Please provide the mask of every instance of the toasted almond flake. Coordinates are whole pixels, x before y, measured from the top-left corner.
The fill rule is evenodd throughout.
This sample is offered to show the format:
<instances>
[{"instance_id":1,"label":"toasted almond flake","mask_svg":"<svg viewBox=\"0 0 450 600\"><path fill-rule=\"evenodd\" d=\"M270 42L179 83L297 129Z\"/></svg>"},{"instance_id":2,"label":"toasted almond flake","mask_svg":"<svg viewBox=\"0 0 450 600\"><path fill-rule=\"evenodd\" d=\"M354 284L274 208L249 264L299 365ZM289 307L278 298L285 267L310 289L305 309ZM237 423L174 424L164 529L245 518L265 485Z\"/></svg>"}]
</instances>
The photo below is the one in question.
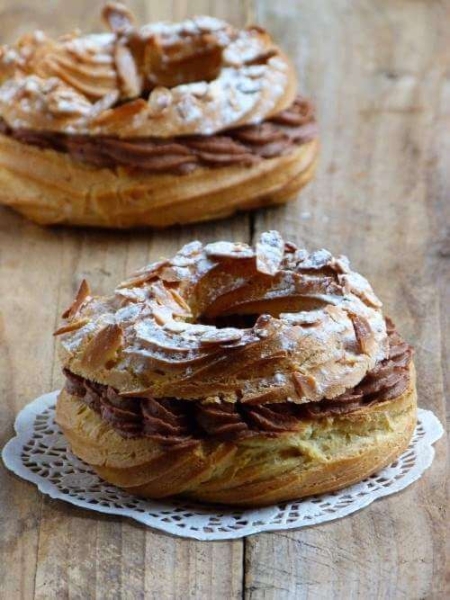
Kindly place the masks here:
<instances>
[{"instance_id":1,"label":"toasted almond flake","mask_svg":"<svg viewBox=\"0 0 450 600\"><path fill-rule=\"evenodd\" d=\"M101 98L96 102L92 106L90 113L90 118L95 118L103 112L110 109L114 106L118 100L120 95L118 90L113 90Z\"/></svg>"},{"instance_id":2,"label":"toasted almond flake","mask_svg":"<svg viewBox=\"0 0 450 600\"><path fill-rule=\"evenodd\" d=\"M277 231L269 231L263 233L256 245L256 260L257 270L261 273L269 275L274 275L279 271L284 254L284 241L281 236Z\"/></svg>"},{"instance_id":3,"label":"toasted almond flake","mask_svg":"<svg viewBox=\"0 0 450 600\"><path fill-rule=\"evenodd\" d=\"M358 343L359 349L361 353L368 354L373 350L374 339L374 335L369 323L363 316L358 315L354 313L349 312L349 316L352 322L354 328L356 339Z\"/></svg>"},{"instance_id":4,"label":"toasted almond flake","mask_svg":"<svg viewBox=\"0 0 450 600\"><path fill-rule=\"evenodd\" d=\"M173 312L169 308L165 306L160 306L158 305L153 307L153 314L156 321L160 325L164 325L169 322L173 320Z\"/></svg>"},{"instance_id":5,"label":"toasted almond flake","mask_svg":"<svg viewBox=\"0 0 450 600\"><path fill-rule=\"evenodd\" d=\"M382 307L382 303L377 297L371 289L361 290L360 296L361 298L368 306L376 308L380 308ZM355 293L357 293L356 290Z\"/></svg>"},{"instance_id":6,"label":"toasted almond flake","mask_svg":"<svg viewBox=\"0 0 450 600\"><path fill-rule=\"evenodd\" d=\"M262 339L269 337L273 331L274 320L272 316L268 314L263 314L259 316L252 329L253 333Z\"/></svg>"},{"instance_id":7,"label":"toasted almond flake","mask_svg":"<svg viewBox=\"0 0 450 600\"><path fill-rule=\"evenodd\" d=\"M324 249L320 249L309 254L302 262L299 266L300 269L319 270L328 265L332 262L333 258L330 252Z\"/></svg>"},{"instance_id":8,"label":"toasted almond flake","mask_svg":"<svg viewBox=\"0 0 450 600\"><path fill-rule=\"evenodd\" d=\"M200 344L218 344L230 342L237 341L241 339L243 334L240 330L232 328L226 328L222 329L212 330L201 335L200 340Z\"/></svg>"},{"instance_id":9,"label":"toasted almond flake","mask_svg":"<svg viewBox=\"0 0 450 600\"><path fill-rule=\"evenodd\" d=\"M170 107L172 103L172 94L168 88L160 86L155 88L150 94L148 100L149 107L153 116L158 115L162 113Z\"/></svg>"},{"instance_id":10,"label":"toasted almond flake","mask_svg":"<svg viewBox=\"0 0 450 600\"><path fill-rule=\"evenodd\" d=\"M188 314L192 313L191 312L190 306L188 305L184 299L176 290L173 289L170 291L172 296L174 299L184 311Z\"/></svg>"},{"instance_id":11,"label":"toasted almond flake","mask_svg":"<svg viewBox=\"0 0 450 600\"><path fill-rule=\"evenodd\" d=\"M127 102L112 109L107 110L101 113L99 116L92 120L93 126L97 126L105 128L107 130L116 126L121 123L131 122L138 117L144 118L148 110L148 106L146 101L138 97L137 99Z\"/></svg>"},{"instance_id":12,"label":"toasted almond flake","mask_svg":"<svg viewBox=\"0 0 450 600\"><path fill-rule=\"evenodd\" d=\"M176 283L180 281L184 278L189 277L190 273L189 269L183 267L179 267L172 265L173 266L163 268L159 276L163 281L170 283Z\"/></svg>"},{"instance_id":13,"label":"toasted almond flake","mask_svg":"<svg viewBox=\"0 0 450 600\"><path fill-rule=\"evenodd\" d=\"M320 396L318 392L317 385L316 381L313 376L304 374L299 372L294 372L292 376L294 386L299 396L304 397L311 401L316 401L320 400Z\"/></svg>"},{"instance_id":14,"label":"toasted almond flake","mask_svg":"<svg viewBox=\"0 0 450 600\"><path fill-rule=\"evenodd\" d=\"M185 331L189 328L189 324L182 322L172 320L164 324L164 329L170 332L175 333L181 333Z\"/></svg>"},{"instance_id":15,"label":"toasted almond flake","mask_svg":"<svg viewBox=\"0 0 450 600\"><path fill-rule=\"evenodd\" d=\"M91 369L98 369L106 365L111 362L116 362L117 354L123 343L123 333L121 327L115 324L110 324L101 329L90 341L86 347L82 359L83 364Z\"/></svg>"},{"instance_id":16,"label":"toasted almond flake","mask_svg":"<svg viewBox=\"0 0 450 600\"><path fill-rule=\"evenodd\" d=\"M349 294L351 293L357 296L368 306L372 308L382 308L382 303L376 296L367 280L362 276L355 272L349 272L349 273L338 275L338 279L341 286L343 286L344 291Z\"/></svg>"},{"instance_id":17,"label":"toasted almond flake","mask_svg":"<svg viewBox=\"0 0 450 600\"><path fill-rule=\"evenodd\" d=\"M312 310L310 311L302 311L298 313L280 313L279 317L287 322L292 325L296 325L301 326L305 325L307 326L320 324L323 319L323 313L318 310Z\"/></svg>"},{"instance_id":18,"label":"toasted almond flake","mask_svg":"<svg viewBox=\"0 0 450 600\"><path fill-rule=\"evenodd\" d=\"M151 289L154 297L160 305L165 306L170 309L173 314L180 316L190 315L190 311L189 307L181 296L177 292L166 287L162 281L157 281L152 284Z\"/></svg>"},{"instance_id":19,"label":"toasted almond flake","mask_svg":"<svg viewBox=\"0 0 450 600\"><path fill-rule=\"evenodd\" d=\"M119 396L123 397L124 398L130 398L153 397L153 392L152 388L143 388L141 389L124 392L119 392Z\"/></svg>"},{"instance_id":20,"label":"toasted almond flake","mask_svg":"<svg viewBox=\"0 0 450 600\"><path fill-rule=\"evenodd\" d=\"M141 302L145 301L146 297L145 290L139 287L129 288L120 288L116 290L116 295L120 297L124 298L132 302Z\"/></svg>"},{"instance_id":21,"label":"toasted almond flake","mask_svg":"<svg viewBox=\"0 0 450 600\"><path fill-rule=\"evenodd\" d=\"M61 335L65 333L71 332L81 328L89 322L89 319L85 318L80 320L71 322L66 325L64 325L58 329L53 333L54 336L58 336Z\"/></svg>"},{"instance_id":22,"label":"toasted almond flake","mask_svg":"<svg viewBox=\"0 0 450 600\"><path fill-rule=\"evenodd\" d=\"M124 4L116 2L107 2L101 11L102 19L106 26L113 32L122 32L134 26L135 24L135 20L134 16L128 8Z\"/></svg>"},{"instance_id":23,"label":"toasted almond flake","mask_svg":"<svg viewBox=\"0 0 450 600\"><path fill-rule=\"evenodd\" d=\"M207 256L217 258L235 258L239 259L246 258L252 258L254 255L253 249L245 243L235 243L222 241L213 243L207 244L204 249Z\"/></svg>"},{"instance_id":24,"label":"toasted almond flake","mask_svg":"<svg viewBox=\"0 0 450 600\"><path fill-rule=\"evenodd\" d=\"M285 242L285 251L291 253L295 253L297 249L297 245L291 242Z\"/></svg>"},{"instance_id":25,"label":"toasted almond flake","mask_svg":"<svg viewBox=\"0 0 450 600\"><path fill-rule=\"evenodd\" d=\"M138 286L151 280L156 278L159 274L160 269L171 264L169 260L165 259L160 261L153 263L133 274L129 279L125 280L118 285L117 288L118 289L131 287Z\"/></svg>"},{"instance_id":26,"label":"toasted almond flake","mask_svg":"<svg viewBox=\"0 0 450 600\"><path fill-rule=\"evenodd\" d=\"M78 290L75 298L73 302L67 310L62 314L62 318L66 319L71 317L76 314L86 299L90 297L91 293L89 285L85 279L83 279Z\"/></svg>"},{"instance_id":27,"label":"toasted almond flake","mask_svg":"<svg viewBox=\"0 0 450 600\"><path fill-rule=\"evenodd\" d=\"M211 330L211 326L195 323L185 323L187 327L186 328L185 332L187 336L194 336L199 337L203 334Z\"/></svg>"},{"instance_id":28,"label":"toasted almond flake","mask_svg":"<svg viewBox=\"0 0 450 600\"><path fill-rule=\"evenodd\" d=\"M192 259L196 257L202 250L203 246L201 242L197 240L188 243L183 246L178 252L172 260L172 264L176 264L179 266L185 266L186 264L190 264L190 262L181 264L178 259L181 257Z\"/></svg>"},{"instance_id":29,"label":"toasted almond flake","mask_svg":"<svg viewBox=\"0 0 450 600\"><path fill-rule=\"evenodd\" d=\"M260 404L275 403L279 401L280 393L285 388L273 388L268 390L257 390L259 391L244 394L241 400L241 404ZM286 393L287 396L287 390Z\"/></svg>"},{"instance_id":30,"label":"toasted almond flake","mask_svg":"<svg viewBox=\"0 0 450 600\"><path fill-rule=\"evenodd\" d=\"M142 86L142 79L138 73L137 66L132 53L127 46L120 44L116 44L114 51L114 58L117 70L119 81L121 85L121 96L128 99L137 97L141 94Z\"/></svg>"},{"instance_id":31,"label":"toasted almond flake","mask_svg":"<svg viewBox=\"0 0 450 600\"><path fill-rule=\"evenodd\" d=\"M350 267L348 257L342 255L332 259L330 265L337 273L342 274L349 273L350 271Z\"/></svg>"}]
</instances>

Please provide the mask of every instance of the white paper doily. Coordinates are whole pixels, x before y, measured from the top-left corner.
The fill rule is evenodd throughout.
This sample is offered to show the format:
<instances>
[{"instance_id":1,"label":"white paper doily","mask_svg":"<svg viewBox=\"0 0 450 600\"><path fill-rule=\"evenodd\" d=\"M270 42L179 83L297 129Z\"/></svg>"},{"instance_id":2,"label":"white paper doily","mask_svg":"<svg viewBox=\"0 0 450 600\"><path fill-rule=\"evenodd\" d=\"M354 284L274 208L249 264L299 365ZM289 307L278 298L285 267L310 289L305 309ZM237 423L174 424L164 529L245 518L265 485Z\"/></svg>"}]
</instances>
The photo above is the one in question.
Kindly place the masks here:
<instances>
[{"instance_id":1,"label":"white paper doily","mask_svg":"<svg viewBox=\"0 0 450 600\"><path fill-rule=\"evenodd\" d=\"M260 509L233 509L210 507L181 500L148 501L137 498L101 480L92 469L73 455L67 447L67 442L53 419L57 391L38 398L26 406L18 415L15 425L17 435L6 444L2 454L5 465L17 475L36 484L41 492L81 507L101 512L130 517L146 525L175 535L202 540L232 539L264 531L298 528L341 518L366 506L375 500L403 489L419 478L431 464L434 456L432 444L443 435L443 426L431 411L419 409L417 427L410 446L393 464L363 481L344 490Z\"/></svg>"}]
</instances>

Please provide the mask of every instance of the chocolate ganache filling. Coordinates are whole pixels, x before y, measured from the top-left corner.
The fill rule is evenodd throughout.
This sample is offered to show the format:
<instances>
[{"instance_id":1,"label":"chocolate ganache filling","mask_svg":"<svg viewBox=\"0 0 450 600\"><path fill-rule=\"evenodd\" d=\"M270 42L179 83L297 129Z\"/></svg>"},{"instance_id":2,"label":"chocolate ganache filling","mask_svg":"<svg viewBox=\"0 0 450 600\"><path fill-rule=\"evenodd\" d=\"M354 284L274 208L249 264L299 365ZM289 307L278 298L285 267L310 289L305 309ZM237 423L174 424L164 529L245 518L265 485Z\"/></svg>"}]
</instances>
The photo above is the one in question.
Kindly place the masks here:
<instances>
[{"instance_id":1,"label":"chocolate ganache filling","mask_svg":"<svg viewBox=\"0 0 450 600\"><path fill-rule=\"evenodd\" d=\"M189 446L205 438L227 441L259 434L274 435L295 430L300 420L321 418L351 413L368 406L397 398L408 388L410 379L410 366L413 350L400 336L390 320L386 319L390 355L372 369L356 387L331 400L298 404L288 402L253 405L243 403L186 401L173 398L123 398L111 387L89 381L65 369L66 382L65 389L67 393L77 397L110 424L121 436L129 438L145 437L169 447L178 448Z\"/></svg>"},{"instance_id":2,"label":"chocolate ganache filling","mask_svg":"<svg viewBox=\"0 0 450 600\"><path fill-rule=\"evenodd\" d=\"M101 136L73 135L52 132L10 128L4 120L0 121L0 132L26 144L69 154L75 160L102 168L113 168L119 166L129 169L157 173L188 173L199 167L215 168L225 166L251 166L264 159L277 157L288 153L297 147L317 137L317 127L312 104L299 96L290 107L270 119L259 124L243 126L209 136L182 136L169 139L151 138L123 138Z\"/></svg>"}]
</instances>

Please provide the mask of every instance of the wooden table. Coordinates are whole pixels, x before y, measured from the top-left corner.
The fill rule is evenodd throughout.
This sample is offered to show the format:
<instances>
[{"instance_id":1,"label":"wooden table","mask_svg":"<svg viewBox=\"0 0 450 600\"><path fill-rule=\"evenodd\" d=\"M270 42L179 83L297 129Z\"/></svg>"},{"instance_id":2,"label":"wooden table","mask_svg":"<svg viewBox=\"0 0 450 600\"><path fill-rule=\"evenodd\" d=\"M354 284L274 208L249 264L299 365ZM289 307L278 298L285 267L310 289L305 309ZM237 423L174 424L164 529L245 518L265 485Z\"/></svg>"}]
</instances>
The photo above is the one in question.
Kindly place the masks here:
<instances>
[{"instance_id":1,"label":"wooden table","mask_svg":"<svg viewBox=\"0 0 450 600\"><path fill-rule=\"evenodd\" d=\"M286 238L313 248L325 246L335 253L348 253L356 268L367 275L406 337L415 345L421 407L431 408L445 421L444 390L450 385L450 71L450 0L343 0L153 1L138 0L129 3L142 20L183 18L188 14L211 13L241 25L253 20L267 27L296 61L302 90L317 101L322 134L322 154L317 178L295 202L283 208L238 216L226 221L161 232L111 232L39 228L7 210L0 210L0 333L1 441L11 438L14 416L29 400L62 384L52 331L82 278L86 277L97 292L106 292L126 273L162 255L170 255L188 240L236 239L248 242L266 228L278 228ZM1 524L0 597L9 600L20 598L156 598L394 598L449 598L448 529L448 501L446 440L440 440L432 469L408 490L378 502L347 519L295 532L270 533L230 542L204 543L171 538L124 519L102 516L44 497L36 488L1 469ZM11 41L19 34L39 27L53 33L78 27L97 29L99 0L0 0L0 40Z\"/></svg>"}]
</instances>

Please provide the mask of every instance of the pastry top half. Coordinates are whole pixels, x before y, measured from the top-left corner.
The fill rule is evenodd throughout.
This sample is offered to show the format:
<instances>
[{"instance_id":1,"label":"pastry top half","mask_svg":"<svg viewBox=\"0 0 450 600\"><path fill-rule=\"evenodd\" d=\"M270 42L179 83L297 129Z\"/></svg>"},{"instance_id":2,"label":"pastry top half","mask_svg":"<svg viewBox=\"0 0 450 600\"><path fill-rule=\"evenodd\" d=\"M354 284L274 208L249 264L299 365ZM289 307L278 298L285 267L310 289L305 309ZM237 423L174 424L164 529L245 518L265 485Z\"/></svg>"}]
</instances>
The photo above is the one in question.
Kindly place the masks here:
<instances>
[{"instance_id":1,"label":"pastry top half","mask_svg":"<svg viewBox=\"0 0 450 600\"><path fill-rule=\"evenodd\" d=\"M266 120L292 105L296 95L296 80L293 66L266 32L257 26L239 30L223 21L209 17L197 17L178 23L157 23L140 27L136 25L132 14L122 5L110 3L103 8L103 18L110 32L86 35L75 32L54 40L41 32L23 36L15 45L0 47L0 113L9 128L77 135L170 138L175 136L199 134L211 135L223 130Z\"/></svg>"},{"instance_id":2,"label":"pastry top half","mask_svg":"<svg viewBox=\"0 0 450 600\"><path fill-rule=\"evenodd\" d=\"M366 279L351 269L345 257L334 257L325 250L309 252L283 240L279 233L271 231L262 234L254 247L241 243L220 242L207 244L193 242L183 247L174 257L151 264L117 286L112 295L103 297L92 296L86 281L82 284L57 333L60 337L60 353L64 368L74 375L113 388L123 399L133 397L174 398L190 401L239 403L244 404L285 403L300 404L334 399L353 389L390 357L389 321L387 326L379 301Z\"/></svg>"}]
</instances>

